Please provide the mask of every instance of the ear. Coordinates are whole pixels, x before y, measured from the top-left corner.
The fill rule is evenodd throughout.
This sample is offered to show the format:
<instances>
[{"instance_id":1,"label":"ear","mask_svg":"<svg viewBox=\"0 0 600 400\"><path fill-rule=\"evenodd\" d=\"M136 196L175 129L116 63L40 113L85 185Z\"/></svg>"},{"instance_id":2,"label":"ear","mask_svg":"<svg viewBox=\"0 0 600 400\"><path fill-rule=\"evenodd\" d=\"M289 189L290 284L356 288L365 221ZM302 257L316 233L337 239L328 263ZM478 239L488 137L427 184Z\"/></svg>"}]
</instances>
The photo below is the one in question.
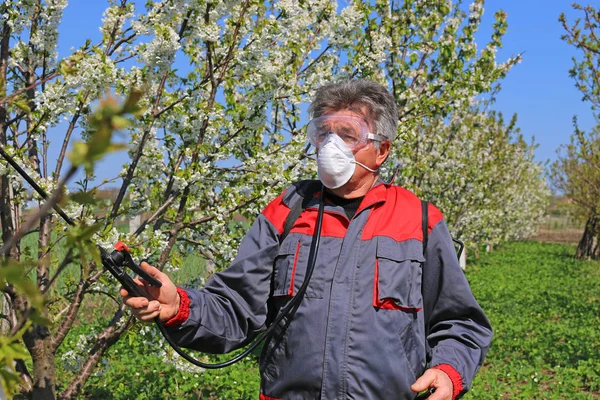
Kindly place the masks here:
<instances>
[{"instance_id":1,"label":"ear","mask_svg":"<svg viewBox=\"0 0 600 400\"><path fill-rule=\"evenodd\" d=\"M391 146L391 145L390 141L382 141L381 143L380 141L376 160L376 164L377 168L379 168L387 158L389 154Z\"/></svg>"}]
</instances>

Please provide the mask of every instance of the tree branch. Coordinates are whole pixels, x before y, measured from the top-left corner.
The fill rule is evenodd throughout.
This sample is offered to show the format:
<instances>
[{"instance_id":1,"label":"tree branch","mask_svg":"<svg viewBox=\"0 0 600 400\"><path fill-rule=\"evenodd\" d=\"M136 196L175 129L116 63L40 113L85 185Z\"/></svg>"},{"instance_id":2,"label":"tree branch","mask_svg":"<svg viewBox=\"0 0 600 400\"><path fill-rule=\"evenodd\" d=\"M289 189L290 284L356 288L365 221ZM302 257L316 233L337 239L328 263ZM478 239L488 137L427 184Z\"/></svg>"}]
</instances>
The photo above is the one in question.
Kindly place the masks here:
<instances>
[{"instance_id":1,"label":"tree branch","mask_svg":"<svg viewBox=\"0 0 600 400\"><path fill-rule=\"evenodd\" d=\"M63 393L59 394L59 398L65 400L74 398L78 396L85 383L89 378L107 349L115 343L121 336L133 323L132 316L119 328L115 328L117 324L123 316L123 311L124 305L117 312L109 324L100 335L98 335L95 343L88 353L88 355L79 373Z\"/></svg>"},{"instance_id":2,"label":"tree branch","mask_svg":"<svg viewBox=\"0 0 600 400\"><path fill-rule=\"evenodd\" d=\"M60 181L50 198L46 200L38 212L32 216L21 226L19 230L6 241L0 250L0 254L6 255L20 239L24 235L30 231L33 226L37 223L40 218L48 214L56 203L57 204L62 196L62 189L67 181L73 176L77 169L76 167L72 166L66 175L64 179Z\"/></svg>"}]
</instances>

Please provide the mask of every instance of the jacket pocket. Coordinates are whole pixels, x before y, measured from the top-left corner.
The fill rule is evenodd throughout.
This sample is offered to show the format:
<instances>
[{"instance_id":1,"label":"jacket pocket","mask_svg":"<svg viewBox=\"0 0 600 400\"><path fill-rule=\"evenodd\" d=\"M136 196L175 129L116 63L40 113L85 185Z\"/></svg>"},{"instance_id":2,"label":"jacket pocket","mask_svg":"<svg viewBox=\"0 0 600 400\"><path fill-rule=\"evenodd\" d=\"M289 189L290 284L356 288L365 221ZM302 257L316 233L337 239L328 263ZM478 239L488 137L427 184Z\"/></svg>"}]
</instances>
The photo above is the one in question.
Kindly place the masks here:
<instances>
[{"instance_id":1,"label":"jacket pocket","mask_svg":"<svg viewBox=\"0 0 600 400\"><path fill-rule=\"evenodd\" d=\"M308 252L309 254L309 244L303 243L301 239L296 235L291 234L286 239L280 248L277 256L275 260L274 268L273 297L292 296L296 295L303 282L306 275ZM306 298L322 298L322 284L317 273L317 267L315 267L315 271L304 296Z\"/></svg>"},{"instance_id":2,"label":"jacket pocket","mask_svg":"<svg viewBox=\"0 0 600 400\"><path fill-rule=\"evenodd\" d=\"M274 267L274 296L294 296L295 275L301 246L301 243L298 239L297 241L287 240L282 245L279 250Z\"/></svg>"},{"instance_id":3,"label":"jacket pocket","mask_svg":"<svg viewBox=\"0 0 600 400\"><path fill-rule=\"evenodd\" d=\"M407 312L419 312L422 308L421 286L422 274L421 264L424 259L418 248L420 243L403 242L399 243L389 239L378 238L374 273L373 306L380 309L399 310Z\"/></svg>"}]
</instances>

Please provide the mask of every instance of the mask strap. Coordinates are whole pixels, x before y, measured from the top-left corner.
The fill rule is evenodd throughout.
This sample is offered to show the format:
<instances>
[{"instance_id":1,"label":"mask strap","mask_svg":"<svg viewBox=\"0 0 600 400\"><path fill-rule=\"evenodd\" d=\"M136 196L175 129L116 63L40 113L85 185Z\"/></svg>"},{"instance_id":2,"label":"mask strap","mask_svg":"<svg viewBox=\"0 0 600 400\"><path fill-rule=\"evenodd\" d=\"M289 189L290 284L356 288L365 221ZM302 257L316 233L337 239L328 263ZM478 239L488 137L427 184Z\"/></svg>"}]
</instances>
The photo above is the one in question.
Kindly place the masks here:
<instances>
[{"instance_id":1,"label":"mask strap","mask_svg":"<svg viewBox=\"0 0 600 400\"><path fill-rule=\"evenodd\" d=\"M361 163L355 160L353 160L354 163L359 165L366 169L367 170L371 172L376 173L379 169L380 168L374 169L372 169Z\"/></svg>"}]
</instances>

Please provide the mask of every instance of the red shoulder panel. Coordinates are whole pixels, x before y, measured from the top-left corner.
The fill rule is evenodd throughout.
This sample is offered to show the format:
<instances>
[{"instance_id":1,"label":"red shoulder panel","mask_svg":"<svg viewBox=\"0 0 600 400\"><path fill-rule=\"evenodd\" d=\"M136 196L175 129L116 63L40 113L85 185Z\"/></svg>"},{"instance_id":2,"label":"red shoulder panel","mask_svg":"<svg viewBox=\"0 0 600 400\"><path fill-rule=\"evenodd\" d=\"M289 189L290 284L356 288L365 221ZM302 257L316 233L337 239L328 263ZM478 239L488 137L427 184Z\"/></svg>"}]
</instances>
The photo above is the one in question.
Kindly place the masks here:
<instances>
[{"instance_id":1,"label":"red shoulder panel","mask_svg":"<svg viewBox=\"0 0 600 400\"><path fill-rule=\"evenodd\" d=\"M283 399L271 397L260 393L259 396L259 400L281 400Z\"/></svg>"},{"instance_id":2,"label":"red shoulder panel","mask_svg":"<svg viewBox=\"0 0 600 400\"><path fill-rule=\"evenodd\" d=\"M268 204L262 212L262 213L273 225L277 230L280 235L283 233L285 221L291 210L283 201L284 192L279 196Z\"/></svg>"},{"instance_id":3,"label":"red shoulder panel","mask_svg":"<svg viewBox=\"0 0 600 400\"><path fill-rule=\"evenodd\" d=\"M344 238L349 224L348 220L345 217L335 213L324 212L321 233L321 237L329 237ZM302 212L294 224L290 232L293 233L300 233L308 235L313 235L315 228L318 214L318 210L314 209L309 209Z\"/></svg>"},{"instance_id":4,"label":"red shoulder panel","mask_svg":"<svg viewBox=\"0 0 600 400\"><path fill-rule=\"evenodd\" d=\"M411 192L403 188L395 186L388 186L387 190L385 202L374 206L363 231L362 240L370 240L376 236L384 236L392 238L397 241L403 241L411 239L423 240L422 229L422 211L421 200ZM428 212L428 230L430 231L443 217L442 213L434 206L429 203Z\"/></svg>"}]
</instances>

